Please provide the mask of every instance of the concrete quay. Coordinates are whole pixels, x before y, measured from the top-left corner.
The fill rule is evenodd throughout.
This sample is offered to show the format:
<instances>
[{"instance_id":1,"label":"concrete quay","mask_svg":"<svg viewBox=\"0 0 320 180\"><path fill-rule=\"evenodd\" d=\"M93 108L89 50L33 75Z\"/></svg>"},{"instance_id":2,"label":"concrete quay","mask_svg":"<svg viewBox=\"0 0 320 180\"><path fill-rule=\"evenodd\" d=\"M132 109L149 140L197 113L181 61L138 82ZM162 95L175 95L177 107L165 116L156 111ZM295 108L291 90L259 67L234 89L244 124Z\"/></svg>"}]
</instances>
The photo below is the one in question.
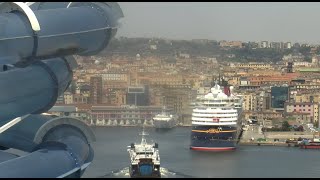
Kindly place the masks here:
<instances>
[{"instance_id":1,"label":"concrete quay","mask_svg":"<svg viewBox=\"0 0 320 180\"><path fill-rule=\"evenodd\" d=\"M284 142L242 142L240 141L238 145L243 146L284 146L282 147L288 146L288 144Z\"/></svg>"}]
</instances>

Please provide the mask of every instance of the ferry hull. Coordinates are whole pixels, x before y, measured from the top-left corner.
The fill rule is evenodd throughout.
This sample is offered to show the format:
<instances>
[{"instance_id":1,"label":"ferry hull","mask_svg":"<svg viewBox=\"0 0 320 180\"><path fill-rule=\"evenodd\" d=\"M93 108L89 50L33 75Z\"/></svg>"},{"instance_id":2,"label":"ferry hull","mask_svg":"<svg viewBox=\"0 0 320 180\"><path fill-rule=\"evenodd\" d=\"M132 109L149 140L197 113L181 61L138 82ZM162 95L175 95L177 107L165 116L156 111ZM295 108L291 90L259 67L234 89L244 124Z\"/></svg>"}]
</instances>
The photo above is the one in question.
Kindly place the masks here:
<instances>
[{"instance_id":1,"label":"ferry hull","mask_svg":"<svg viewBox=\"0 0 320 180\"><path fill-rule=\"evenodd\" d=\"M236 149L236 147L195 147L191 146L190 149L197 151L232 151Z\"/></svg>"},{"instance_id":2,"label":"ferry hull","mask_svg":"<svg viewBox=\"0 0 320 180\"><path fill-rule=\"evenodd\" d=\"M190 149L198 151L227 151L234 150L236 149L239 135L239 130L237 127L225 126L194 126L192 127L191 138L191 142Z\"/></svg>"},{"instance_id":3,"label":"ferry hull","mask_svg":"<svg viewBox=\"0 0 320 180\"><path fill-rule=\"evenodd\" d=\"M175 126L175 122L174 120L166 121L158 120L154 120L153 123L155 128L160 129L169 129L174 127Z\"/></svg>"},{"instance_id":4,"label":"ferry hull","mask_svg":"<svg viewBox=\"0 0 320 180\"><path fill-rule=\"evenodd\" d=\"M160 165L146 164L140 164L139 166L135 165L131 165L129 169L130 177L133 178L160 178L161 176L160 169ZM155 170L156 169L158 170Z\"/></svg>"}]
</instances>

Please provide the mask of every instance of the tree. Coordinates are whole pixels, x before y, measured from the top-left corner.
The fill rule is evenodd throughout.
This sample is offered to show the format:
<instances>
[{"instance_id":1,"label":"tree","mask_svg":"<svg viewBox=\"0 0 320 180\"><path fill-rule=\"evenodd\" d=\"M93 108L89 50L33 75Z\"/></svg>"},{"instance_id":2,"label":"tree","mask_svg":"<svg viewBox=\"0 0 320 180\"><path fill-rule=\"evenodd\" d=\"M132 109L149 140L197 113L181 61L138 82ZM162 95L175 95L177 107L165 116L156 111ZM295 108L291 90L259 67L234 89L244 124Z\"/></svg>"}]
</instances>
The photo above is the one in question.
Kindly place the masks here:
<instances>
[{"instance_id":1,"label":"tree","mask_svg":"<svg viewBox=\"0 0 320 180\"><path fill-rule=\"evenodd\" d=\"M297 129L297 131L299 131L303 132L304 130L303 126L301 124Z\"/></svg>"},{"instance_id":2,"label":"tree","mask_svg":"<svg viewBox=\"0 0 320 180\"><path fill-rule=\"evenodd\" d=\"M313 123L314 127L318 128L318 122L315 122Z\"/></svg>"},{"instance_id":3,"label":"tree","mask_svg":"<svg viewBox=\"0 0 320 180\"><path fill-rule=\"evenodd\" d=\"M289 125L288 121L283 121L282 124L282 130L285 131L289 131L290 129L289 130L290 125Z\"/></svg>"},{"instance_id":4,"label":"tree","mask_svg":"<svg viewBox=\"0 0 320 180\"><path fill-rule=\"evenodd\" d=\"M304 60L308 62L311 62L312 61L312 57L310 56L305 56Z\"/></svg>"},{"instance_id":5,"label":"tree","mask_svg":"<svg viewBox=\"0 0 320 180\"><path fill-rule=\"evenodd\" d=\"M190 82L189 82L191 87L194 87L195 85L195 84L194 80L190 80Z\"/></svg>"},{"instance_id":6,"label":"tree","mask_svg":"<svg viewBox=\"0 0 320 180\"><path fill-rule=\"evenodd\" d=\"M290 116L286 118L288 121L292 120L296 120L296 118L291 116Z\"/></svg>"}]
</instances>

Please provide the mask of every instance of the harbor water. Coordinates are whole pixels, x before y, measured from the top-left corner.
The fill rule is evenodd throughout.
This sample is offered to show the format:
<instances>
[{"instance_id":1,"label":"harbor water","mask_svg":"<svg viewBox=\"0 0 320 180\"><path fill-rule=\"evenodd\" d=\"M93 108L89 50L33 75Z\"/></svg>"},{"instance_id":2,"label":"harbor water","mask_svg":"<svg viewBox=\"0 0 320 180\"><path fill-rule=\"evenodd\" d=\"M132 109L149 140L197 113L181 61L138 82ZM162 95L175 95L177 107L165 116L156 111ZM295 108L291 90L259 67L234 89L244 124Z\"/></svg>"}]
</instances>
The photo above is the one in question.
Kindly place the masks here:
<instances>
[{"instance_id":1,"label":"harbor water","mask_svg":"<svg viewBox=\"0 0 320 180\"><path fill-rule=\"evenodd\" d=\"M159 145L159 149L161 161L161 173L163 178L179 178L188 177L211 178L221 177L222 178L274 178L278 177L283 178L287 177L289 178L300 177L313 178L320 177L320 170L319 172L320 162L319 149L310 150L293 147L263 146L238 146L237 151L225 152L203 152L193 151L189 149L191 127L177 127L172 129L163 131L152 128L145 128L150 135L146 137L148 142L157 142ZM138 135L142 131L142 127L91 127L95 133L97 140L93 145L95 156L93 162L88 168L83 176L84 178L89 177L95 178L99 177L110 178L117 178L129 177L129 155L126 148L133 142L140 142L142 137Z\"/></svg>"}]
</instances>

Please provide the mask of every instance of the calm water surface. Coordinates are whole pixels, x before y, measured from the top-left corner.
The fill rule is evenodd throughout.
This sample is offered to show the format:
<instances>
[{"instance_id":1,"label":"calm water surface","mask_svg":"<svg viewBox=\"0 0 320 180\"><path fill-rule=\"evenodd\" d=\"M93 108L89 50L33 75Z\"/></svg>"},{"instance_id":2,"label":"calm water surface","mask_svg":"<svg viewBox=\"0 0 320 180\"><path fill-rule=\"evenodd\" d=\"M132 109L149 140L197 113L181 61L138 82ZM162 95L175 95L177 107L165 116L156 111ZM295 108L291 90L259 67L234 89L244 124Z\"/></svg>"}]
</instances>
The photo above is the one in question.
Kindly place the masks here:
<instances>
[{"instance_id":1,"label":"calm water surface","mask_svg":"<svg viewBox=\"0 0 320 180\"><path fill-rule=\"evenodd\" d=\"M271 177L320 177L320 150L306 150L293 147L257 146L240 146L235 152L203 152L191 151L189 148L191 127L180 127L165 131L157 131L152 128L145 128L150 135L146 137L148 142L158 142L162 169L162 177L175 177L179 178L184 177L201 177L205 178L224 177L256 177L260 178ZM141 142L141 136L138 136L142 129L138 127L93 127L97 140L93 145L95 152L94 162L87 169L83 177L110 177L114 178L119 177L129 177L128 168L130 163L127 148L132 142Z\"/></svg>"}]
</instances>

